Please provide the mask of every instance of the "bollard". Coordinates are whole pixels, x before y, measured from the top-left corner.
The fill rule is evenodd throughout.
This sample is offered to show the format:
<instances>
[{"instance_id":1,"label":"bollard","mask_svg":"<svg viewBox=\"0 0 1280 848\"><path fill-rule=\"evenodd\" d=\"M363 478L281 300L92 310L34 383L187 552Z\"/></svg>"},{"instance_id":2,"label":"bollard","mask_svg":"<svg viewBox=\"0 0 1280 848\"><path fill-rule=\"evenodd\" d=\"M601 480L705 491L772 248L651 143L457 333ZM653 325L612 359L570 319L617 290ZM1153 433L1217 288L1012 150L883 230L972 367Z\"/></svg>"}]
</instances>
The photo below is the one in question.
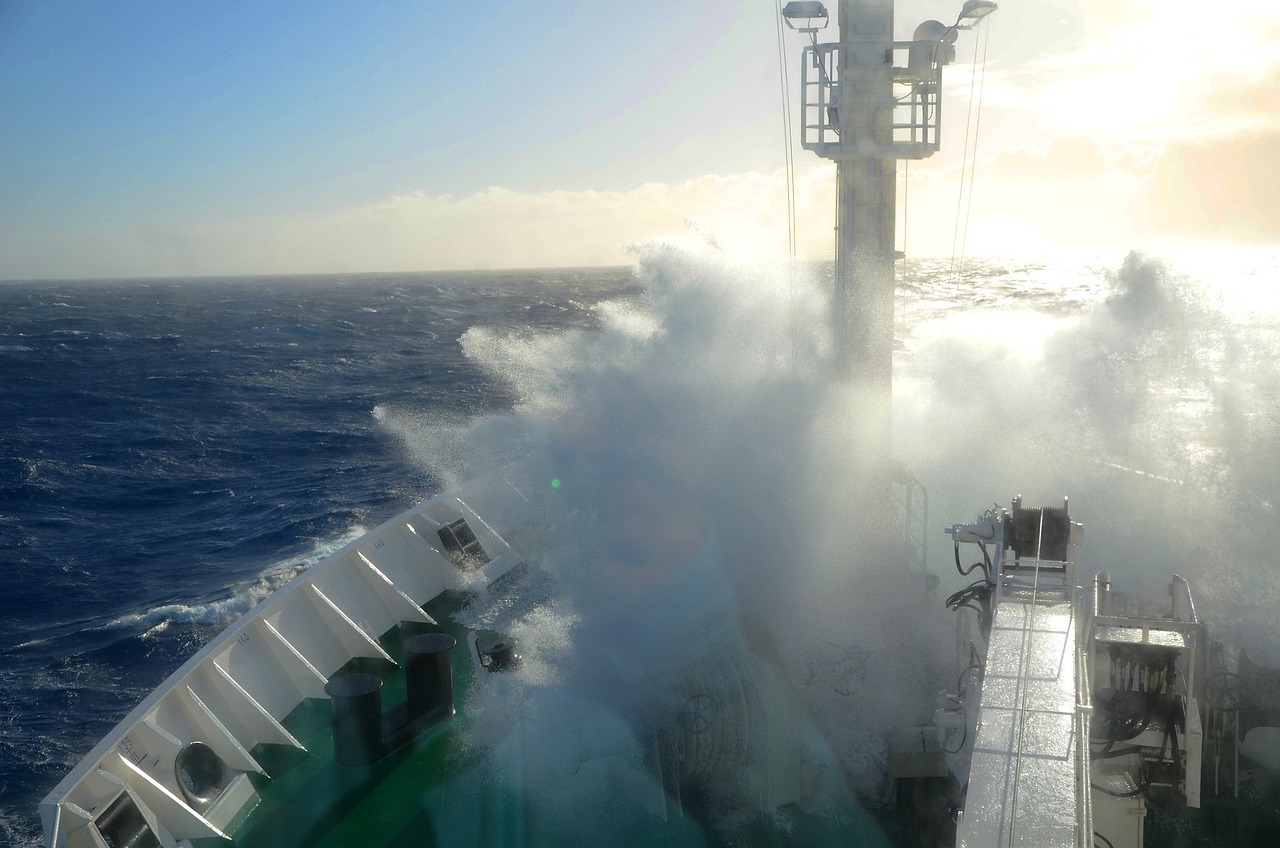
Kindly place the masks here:
<instances>
[{"instance_id":1,"label":"bollard","mask_svg":"<svg viewBox=\"0 0 1280 848\"><path fill-rule=\"evenodd\" d=\"M335 762L345 766L365 766L375 762L382 757L382 723L381 690L383 681L375 675L363 673L353 673L332 678L325 686L325 692L331 698Z\"/></svg>"},{"instance_id":2,"label":"bollard","mask_svg":"<svg viewBox=\"0 0 1280 848\"><path fill-rule=\"evenodd\" d=\"M456 645L456 639L444 633L429 633L412 636L404 641L406 683L407 687L407 720L412 723L425 716L434 715L446 717L454 714L452 683L451 651Z\"/></svg>"}]
</instances>

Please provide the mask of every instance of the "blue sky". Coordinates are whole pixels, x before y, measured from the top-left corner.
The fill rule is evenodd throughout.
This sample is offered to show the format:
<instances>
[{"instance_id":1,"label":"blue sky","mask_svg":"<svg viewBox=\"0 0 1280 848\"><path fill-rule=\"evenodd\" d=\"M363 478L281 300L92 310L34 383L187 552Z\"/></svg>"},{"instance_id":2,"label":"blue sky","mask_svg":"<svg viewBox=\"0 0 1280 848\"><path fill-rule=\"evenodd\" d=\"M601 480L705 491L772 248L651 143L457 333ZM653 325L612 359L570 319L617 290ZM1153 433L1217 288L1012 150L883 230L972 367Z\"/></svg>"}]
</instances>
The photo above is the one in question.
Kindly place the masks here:
<instances>
[{"instance_id":1,"label":"blue sky","mask_svg":"<svg viewBox=\"0 0 1280 848\"><path fill-rule=\"evenodd\" d=\"M779 244L777 207L783 158L774 1L498 2L476 7L458 3L80 2L12 0L0 10L0 278L397 269L627 261L626 243L695 223L758 246L761 227ZM1263 196L1229 202L1253 186L1280 138L1270 92L1280 83L1280 10L1228 10L1223 26L1238 47L1219 61L1177 7L1185 1L1007 0L990 22L979 175L988 192L976 195L979 241L1027 219L1006 211L1032 186L1059 199L1034 222L1036 239L1073 232L1081 243L1121 231L1128 240L1183 234L1223 236L1222 216L1244 240L1280 240L1280 211ZM950 70L948 149L915 169L912 205L953 208L975 43L961 43L961 61ZM829 233L829 173L800 151L802 212L821 222L807 229ZM898 9L899 38L925 17L952 18L958 2L903 0ZM1169 198L1206 191L1206 183L1225 186L1219 206L1172 216L1160 211ZM1133 87L1177 55L1190 73L1169 72L1134 105ZM1218 148L1242 158L1238 174L1210 175ZM1122 194L1130 219L1087 224ZM917 245L950 226L926 217ZM1201 80L1222 73L1228 103ZM801 246L819 256L826 249L820 237ZM789 59L794 66L800 38L789 33Z\"/></svg>"},{"instance_id":2,"label":"blue sky","mask_svg":"<svg viewBox=\"0 0 1280 848\"><path fill-rule=\"evenodd\" d=\"M686 163L656 142L685 116L690 124L724 85L704 64L732 34L697 4L672 6L659 20L644 4L498 3L486 7L447 3L54 3L11 4L0 23L0 100L6 106L2 140L4 194L26 202L5 209L3 224L88 222L103 214L235 216L249 200L260 214L338 206L410 188L453 194L492 184L521 190L626 188L644 180L647 166L661 179L694 175L718 156ZM772 29L755 32L755 74L763 86L771 84ZM742 166L779 164L754 157L732 149L725 152ZM773 110L742 101L734 105L774 118ZM665 127L645 123L648 112L661 112ZM462 8L487 8L485 15L462 14Z\"/></svg>"}]
</instances>

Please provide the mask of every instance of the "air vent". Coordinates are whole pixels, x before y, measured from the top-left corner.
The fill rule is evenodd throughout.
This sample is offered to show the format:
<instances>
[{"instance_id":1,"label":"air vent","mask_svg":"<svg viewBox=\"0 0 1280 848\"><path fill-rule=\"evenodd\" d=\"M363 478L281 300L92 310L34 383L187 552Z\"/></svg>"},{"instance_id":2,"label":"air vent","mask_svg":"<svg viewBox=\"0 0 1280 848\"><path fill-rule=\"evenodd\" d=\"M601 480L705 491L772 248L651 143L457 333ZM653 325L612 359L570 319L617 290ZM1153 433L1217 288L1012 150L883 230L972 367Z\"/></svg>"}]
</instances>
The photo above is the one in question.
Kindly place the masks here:
<instances>
[{"instance_id":1,"label":"air vent","mask_svg":"<svg viewBox=\"0 0 1280 848\"><path fill-rule=\"evenodd\" d=\"M491 561L465 519L459 519L440 528L438 534L449 558L460 570L469 571L480 567Z\"/></svg>"}]
</instances>

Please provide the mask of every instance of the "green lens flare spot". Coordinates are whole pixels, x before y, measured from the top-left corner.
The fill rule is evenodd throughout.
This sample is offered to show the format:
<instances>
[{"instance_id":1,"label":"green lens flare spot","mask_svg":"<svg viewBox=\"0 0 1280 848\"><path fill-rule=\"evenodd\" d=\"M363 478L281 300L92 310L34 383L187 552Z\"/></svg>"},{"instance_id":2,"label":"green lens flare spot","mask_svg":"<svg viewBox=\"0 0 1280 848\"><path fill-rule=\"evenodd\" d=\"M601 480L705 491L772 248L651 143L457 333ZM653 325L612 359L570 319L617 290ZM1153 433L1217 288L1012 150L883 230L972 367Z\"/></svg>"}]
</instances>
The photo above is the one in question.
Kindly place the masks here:
<instances>
[{"instance_id":1,"label":"green lens flare spot","mask_svg":"<svg viewBox=\"0 0 1280 848\"><path fill-rule=\"evenodd\" d=\"M561 484L561 480L558 478L554 478L551 482L551 486L554 490L560 488Z\"/></svg>"}]
</instances>

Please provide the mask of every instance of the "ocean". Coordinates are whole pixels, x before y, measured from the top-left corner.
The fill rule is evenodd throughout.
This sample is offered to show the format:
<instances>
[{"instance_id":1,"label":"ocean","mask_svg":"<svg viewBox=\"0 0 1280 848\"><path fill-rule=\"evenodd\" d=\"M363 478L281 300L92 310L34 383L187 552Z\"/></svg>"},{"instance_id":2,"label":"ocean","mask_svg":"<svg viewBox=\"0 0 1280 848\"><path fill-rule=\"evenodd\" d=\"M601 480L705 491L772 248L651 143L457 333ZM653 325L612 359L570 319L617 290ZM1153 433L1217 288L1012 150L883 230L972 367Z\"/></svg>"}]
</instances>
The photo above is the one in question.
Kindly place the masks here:
<instances>
[{"instance_id":1,"label":"ocean","mask_svg":"<svg viewBox=\"0 0 1280 848\"><path fill-rule=\"evenodd\" d=\"M743 489L782 510L840 488L838 459L857 402L824 390L829 340L823 304L830 266L800 268L741 262L706 244L660 243L641 247L636 268L241 278L3 282L0 293L0 644L0 844L41 845L36 804L125 713L215 633L302 569L403 509L556 435L559 453L593 439L672 444L706 475L732 478L734 510L750 510ZM1275 505L1280 504L1280 303L1271 292L1280 264L1277 251L1224 248L1200 253L1027 260L916 261L902 266L896 320L894 450L930 492L931 570L959 588L940 529L1015 496L1052 505L1070 494L1073 518L1085 522L1084 573L1106 568L1120 587L1160 594L1172 571L1191 578L1203 616L1265 664L1280 665L1280 643L1270 622L1280 596ZM841 753L846 766L874 782L884 751L873 742L897 709L856 691L865 739ZM919 638L910 622L879 623L858 666L901 663L893 648ZM834 511L813 522L815 538L839 518Z\"/></svg>"},{"instance_id":2,"label":"ocean","mask_svg":"<svg viewBox=\"0 0 1280 848\"><path fill-rule=\"evenodd\" d=\"M635 291L630 269L578 271L58 282L0 283L0 547L6 584L0 605L0 845L39 845L37 802L114 723L199 646L267 593L353 536L439 490L439 481L412 456L387 422L437 414L464 419L510 408L513 392L464 357L458 339L474 324L547 333L594 326L593 304Z\"/></svg>"}]
</instances>

